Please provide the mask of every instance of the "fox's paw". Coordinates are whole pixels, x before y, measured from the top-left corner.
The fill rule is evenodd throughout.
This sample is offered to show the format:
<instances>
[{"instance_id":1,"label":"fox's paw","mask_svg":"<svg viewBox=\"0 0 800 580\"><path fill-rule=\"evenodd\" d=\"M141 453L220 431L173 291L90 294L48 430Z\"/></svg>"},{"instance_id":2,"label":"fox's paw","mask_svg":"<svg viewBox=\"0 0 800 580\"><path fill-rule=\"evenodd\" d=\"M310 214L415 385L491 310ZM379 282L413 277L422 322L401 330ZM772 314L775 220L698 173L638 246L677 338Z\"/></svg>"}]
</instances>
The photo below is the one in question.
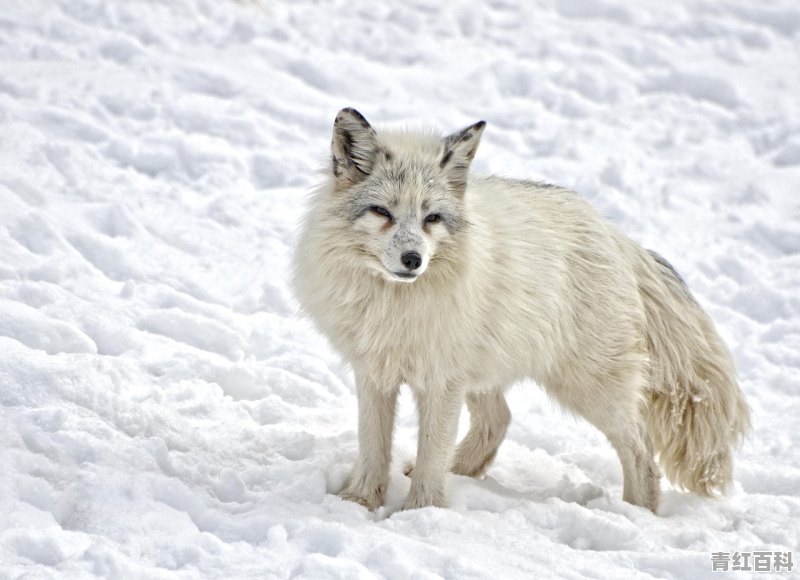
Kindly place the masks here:
<instances>
[{"instance_id":1,"label":"fox's paw","mask_svg":"<svg viewBox=\"0 0 800 580\"><path fill-rule=\"evenodd\" d=\"M371 481L367 478L361 477L352 477L338 494L341 499L359 504L372 511L383 505L386 487L386 483Z\"/></svg>"},{"instance_id":2,"label":"fox's paw","mask_svg":"<svg viewBox=\"0 0 800 580\"><path fill-rule=\"evenodd\" d=\"M404 503L403 510L416 509L426 507L447 507L448 504L445 492L443 488L435 488L433 489L416 486L413 483Z\"/></svg>"},{"instance_id":3,"label":"fox's paw","mask_svg":"<svg viewBox=\"0 0 800 580\"><path fill-rule=\"evenodd\" d=\"M349 491L341 490L338 495L341 499L359 504L365 507L371 511L374 511L382 505L383 501L381 494L377 493L367 494L354 493Z\"/></svg>"}]
</instances>

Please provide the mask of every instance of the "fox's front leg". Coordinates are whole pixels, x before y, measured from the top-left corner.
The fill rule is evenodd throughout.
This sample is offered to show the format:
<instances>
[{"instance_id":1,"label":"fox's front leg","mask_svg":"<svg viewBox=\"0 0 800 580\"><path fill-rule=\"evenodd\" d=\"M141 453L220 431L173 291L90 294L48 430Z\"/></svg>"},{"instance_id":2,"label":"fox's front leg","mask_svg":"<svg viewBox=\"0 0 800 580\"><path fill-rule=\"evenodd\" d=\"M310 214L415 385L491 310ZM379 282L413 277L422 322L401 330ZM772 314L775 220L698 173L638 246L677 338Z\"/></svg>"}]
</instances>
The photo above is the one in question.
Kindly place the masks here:
<instances>
[{"instance_id":1,"label":"fox's front leg","mask_svg":"<svg viewBox=\"0 0 800 580\"><path fill-rule=\"evenodd\" d=\"M398 387L386 388L367 378L357 377L357 386L359 417L358 431L359 453L357 461L339 495L343 499L356 502L372 510L382 506L389 477L392 439L398 392Z\"/></svg>"},{"instance_id":2,"label":"fox's front leg","mask_svg":"<svg viewBox=\"0 0 800 580\"><path fill-rule=\"evenodd\" d=\"M411 475L411 486L402 509L413 509L429 506L447 507L447 478L454 449L460 411L465 395L465 390L461 384L449 384L438 387L428 387L416 393L419 421L418 447L416 464Z\"/></svg>"}]
</instances>

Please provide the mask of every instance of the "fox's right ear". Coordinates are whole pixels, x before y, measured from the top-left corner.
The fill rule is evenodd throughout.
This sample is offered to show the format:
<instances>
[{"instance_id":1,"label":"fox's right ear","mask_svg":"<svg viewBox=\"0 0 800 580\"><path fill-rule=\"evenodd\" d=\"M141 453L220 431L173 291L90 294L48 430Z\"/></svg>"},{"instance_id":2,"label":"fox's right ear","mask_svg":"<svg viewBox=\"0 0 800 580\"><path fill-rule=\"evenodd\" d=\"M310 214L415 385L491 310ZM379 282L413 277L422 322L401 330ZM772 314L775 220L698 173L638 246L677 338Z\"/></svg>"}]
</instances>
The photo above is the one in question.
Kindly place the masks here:
<instances>
[{"instance_id":1,"label":"fox's right ear","mask_svg":"<svg viewBox=\"0 0 800 580\"><path fill-rule=\"evenodd\" d=\"M379 148L376 132L362 115L353 108L345 108L338 113L334 123L331 147L332 153L332 166L334 175L338 183L342 186L352 185L362 180L372 171Z\"/></svg>"}]
</instances>

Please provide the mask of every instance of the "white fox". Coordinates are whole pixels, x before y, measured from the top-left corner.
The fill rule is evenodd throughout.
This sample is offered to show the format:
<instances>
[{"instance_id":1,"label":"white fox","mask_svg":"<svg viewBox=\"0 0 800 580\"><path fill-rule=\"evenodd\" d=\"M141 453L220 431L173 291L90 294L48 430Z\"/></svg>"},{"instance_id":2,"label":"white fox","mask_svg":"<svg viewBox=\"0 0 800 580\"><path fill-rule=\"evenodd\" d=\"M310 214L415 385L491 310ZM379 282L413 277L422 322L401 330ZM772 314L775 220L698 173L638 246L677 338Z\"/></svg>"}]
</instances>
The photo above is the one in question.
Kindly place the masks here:
<instances>
[{"instance_id":1,"label":"white fox","mask_svg":"<svg viewBox=\"0 0 800 580\"><path fill-rule=\"evenodd\" d=\"M447 472L480 477L494 458L511 418L503 391L523 378L532 378L567 409L587 419L608 437L623 464L623 500L656 511L660 489L658 462L668 478L679 487L709 495L723 491L732 482L732 447L749 427L749 409L736 381L733 360L713 325L669 263L619 232L573 191L541 183L468 174L485 125L482 121L447 137L415 131L376 131L356 110L344 109L335 117L331 167L323 184L315 191L296 249L294 286L301 305L355 372L359 409L359 456L340 496L374 509L382 504L388 481L396 401L400 385L408 384L416 396L419 418L418 451L404 508L447 505ZM470 412L470 428L462 442L455 447L459 411L465 402Z\"/></svg>"}]
</instances>

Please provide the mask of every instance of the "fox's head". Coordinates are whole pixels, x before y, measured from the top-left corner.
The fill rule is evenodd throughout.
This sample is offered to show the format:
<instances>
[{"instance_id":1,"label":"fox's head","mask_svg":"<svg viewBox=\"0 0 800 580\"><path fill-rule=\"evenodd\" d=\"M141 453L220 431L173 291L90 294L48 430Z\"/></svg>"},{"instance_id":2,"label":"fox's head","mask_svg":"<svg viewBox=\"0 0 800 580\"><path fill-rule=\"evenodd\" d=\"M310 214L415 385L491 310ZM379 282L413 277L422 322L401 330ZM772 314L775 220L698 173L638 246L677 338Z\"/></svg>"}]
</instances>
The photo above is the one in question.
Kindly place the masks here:
<instances>
[{"instance_id":1,"label":"fox's head","mask_svg":"<svg viewBox=\"0 0 800 580\"><path fill-rule=\"evenodd\" d=\"M486 122L481 121L444 138L423 132L376 132L363 116L351 107L337 113L333 128L332 151L333 196L337 196L336 207L348 224L349 235L370 266L390 281L412 282L424 273L432 261L464 233L469 224L466 218L464 199L469 167L477 149Z\"/></svg>"}]
</instances>

